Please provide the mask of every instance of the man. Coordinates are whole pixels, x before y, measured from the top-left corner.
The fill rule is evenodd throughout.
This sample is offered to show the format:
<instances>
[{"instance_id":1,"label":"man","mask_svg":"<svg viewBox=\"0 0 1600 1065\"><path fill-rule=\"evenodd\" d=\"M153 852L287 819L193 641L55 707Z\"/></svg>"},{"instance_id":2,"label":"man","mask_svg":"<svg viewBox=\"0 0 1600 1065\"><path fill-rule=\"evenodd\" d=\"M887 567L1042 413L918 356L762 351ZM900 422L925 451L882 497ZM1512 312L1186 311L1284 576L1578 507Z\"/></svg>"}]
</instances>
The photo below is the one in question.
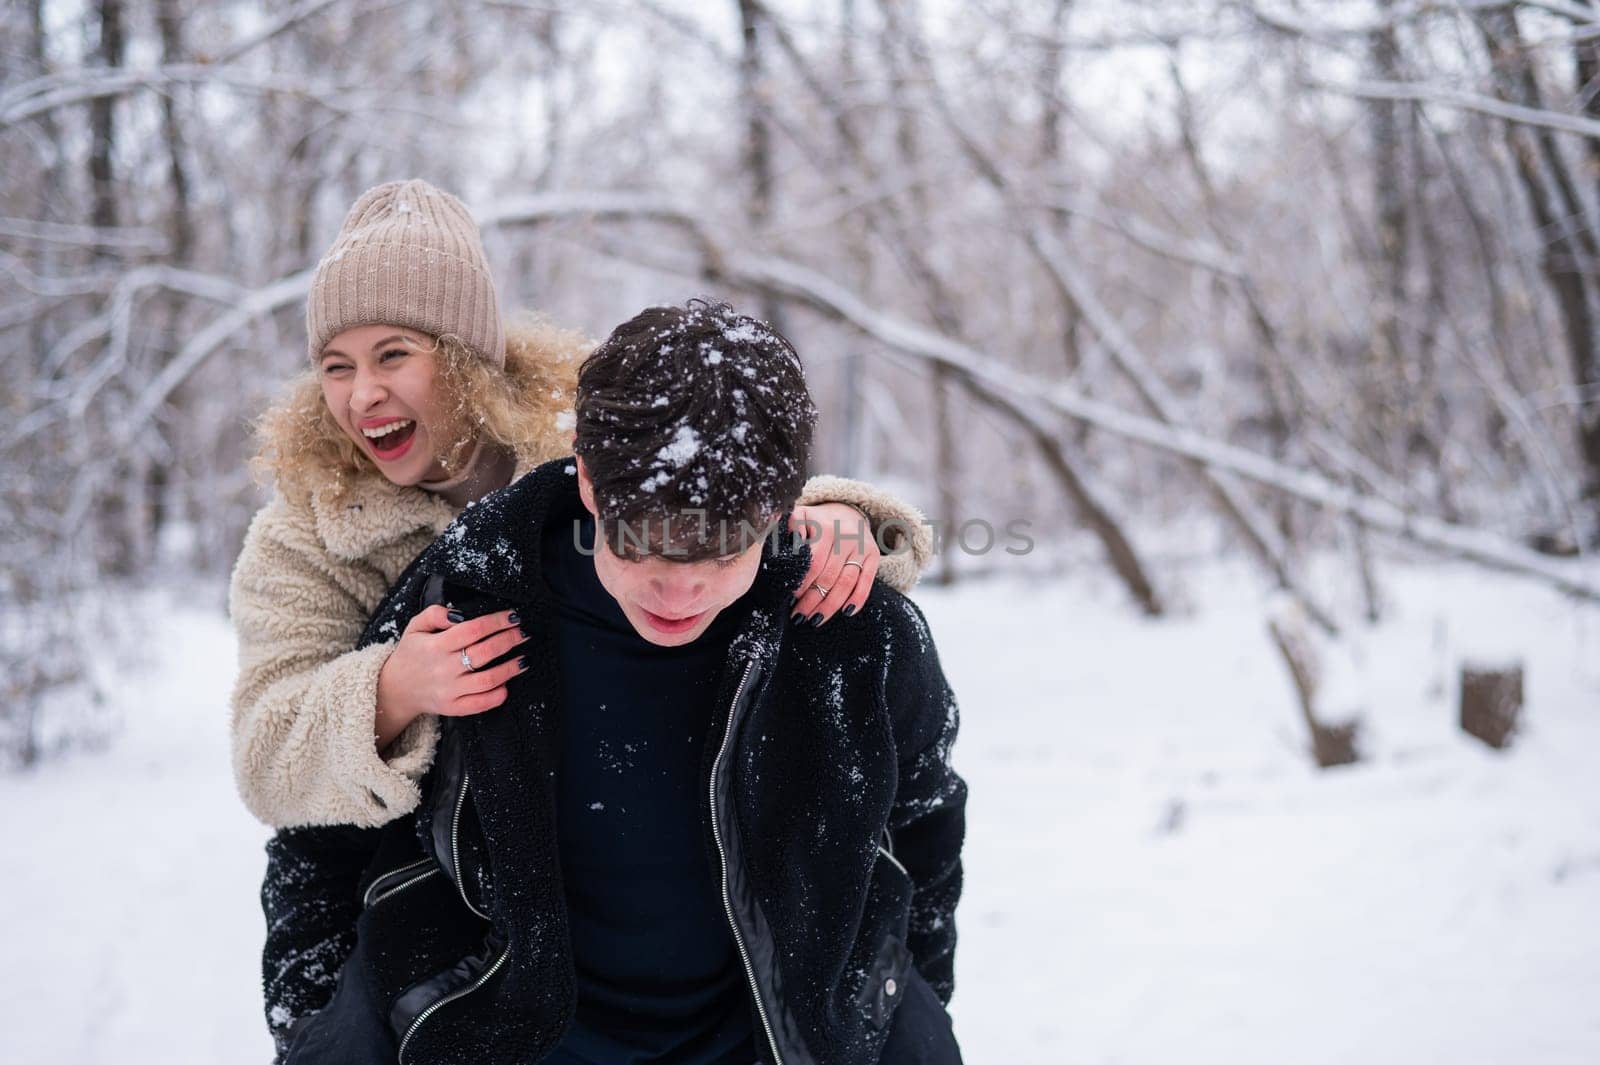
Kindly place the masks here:
<instances>
[{"instance_id":1,"label":"man","mask_svg":"<svg viewBox=\"0 0 1600 1065\"><path fill-rule=\"evenodd\" d=\"M420 812L381 830L285 831L269 849L267 985L274 1007L298 1019L286 1040L287 1062L488 1062L851 1065L960 1062L945 1007L953 987L954 909L960 890L965 786L949 765L958 716L922 615L908 599L879 585L859 612L824 629L793 621L790 593L808 568L806 548L776 534L801 487L815 416L794 349L770 328L716 303L651 309L619 327L579 370L575 458L547 464L466 511L410 568L372 618L367 633L394 632L427 605L445 603L458 623L510 608L531 637L519 650L529 662L497 712L448 721ZM337 964L347 954L331 1003L306 990L306 969ZM359 878L359 913L339 890Z\"/></svg>"}]
</instances>

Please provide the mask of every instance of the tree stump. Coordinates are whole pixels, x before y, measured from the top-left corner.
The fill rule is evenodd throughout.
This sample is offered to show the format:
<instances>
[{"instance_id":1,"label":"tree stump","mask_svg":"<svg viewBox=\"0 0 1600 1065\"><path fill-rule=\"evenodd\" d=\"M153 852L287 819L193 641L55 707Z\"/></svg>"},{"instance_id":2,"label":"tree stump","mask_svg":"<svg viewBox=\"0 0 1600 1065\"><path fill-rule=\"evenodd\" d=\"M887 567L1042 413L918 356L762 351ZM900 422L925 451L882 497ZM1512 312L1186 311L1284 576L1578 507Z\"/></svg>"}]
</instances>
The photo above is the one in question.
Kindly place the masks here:
<instances>
[{"instance_id":1,"label":"tree stump","mask_svg":"<svg viewBox=\"0 0 1600 1065\"><path fill-rule=\"evenodd\" d=\"M1268 621L1269 632L1290 673L1302 715L1311 737L1311 750L1319 768L1357 763L1360 759L1361 722L1359 708L1346 706L1344 720L1332 723L1324 723L1318 705L1326 689L1325 658L1307 624L1303 611L1293 604L1284 603L1274 610Z\"/></svg>"},{"instance_id":2,"label":"tree stump","mask_svg":"<svg viewBox=\"0 0 1600 1065\"><path fill-rule=\"evenodd\" d=\"M1461 667L1460 700L1460 729L1496 749L1504 749L1509 745L1519 723L1523 706L1524 672L1521 662L1504 667L1493 667L1468 663Z\"/></svg>"}]
</instances>

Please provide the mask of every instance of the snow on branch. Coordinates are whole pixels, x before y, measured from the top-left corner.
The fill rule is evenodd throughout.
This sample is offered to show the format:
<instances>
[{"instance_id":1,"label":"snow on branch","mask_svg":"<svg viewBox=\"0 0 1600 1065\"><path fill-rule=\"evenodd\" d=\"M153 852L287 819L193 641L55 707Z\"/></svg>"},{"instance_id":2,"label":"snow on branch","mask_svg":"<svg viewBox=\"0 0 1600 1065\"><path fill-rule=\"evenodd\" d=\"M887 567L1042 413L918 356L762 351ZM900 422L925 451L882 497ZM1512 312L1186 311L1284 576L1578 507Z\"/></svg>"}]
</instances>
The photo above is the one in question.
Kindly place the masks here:
<instances>
[{"instance_id":1,"label":"snow on branch","mask_svg":"<svg viewBox=\"0 0 1600 1065\"><path fill-rule=\"evenodd\" d=\"M1089 197L1064 195L1045 201L1040 204L1084 219L1101 228L1117 233L1139 247L1161 257L1200 268L1233 280L1245 280L1246 271L1238 256L1220 247L1168 233L1132 213L1110 213Z\"/></svg>"},{"instance_id":2,"label":"snow on branch","mask_svg":"<svg viewBox=\"0 0 1600 1065\"><path fill-rule=\"evenodd\" d=\"M783 259L739 255L726 257L726 280L780 294L850 326L906 357L942 365L985 382L1022 401L1038 401L1061 414L1119 436L1229 473L1327 510L1356 517L1367 526L1438 553L1498 570L1538 578L1577 598L1600 602L1600 580L1579 564L1552 559L1492 533L1413 514L1390 503L1347 489L1317 474L1280 463L1243 448L1217 441L1195 431L1135 414L1089 398L1065 384L1041 390L1039 382L958 341L873 308L821 274Z\"/></svg>"},{"instance_id":3,"label":"snow on branch","mask_svg":"<svg viewBox=\"0 0 1600 1065\"><path fill-rule=\"evenodd\" d=\"M1600 579L1584 564L1548 558L1493 533L1414 514L1394 504L1347 488L1319 475L1213 439L1183 426L1130 412L1087 397L1068 385L1041 386L1041 381L955 339L869 305L850 290L819 272L789 260L722 247L697 217L665 197L645 191L598 190L587 194L560 193L502 201L476 213L486 230L573 218L666 224L685 233L699 255L653 260L653 264L783 298L847 325L882 344L893 358L943 367L1001 396L1039 425L1050 415L1061 415L1195 463L1211 471L1224 472L1333 512L1354 517L1365 525L1438 554L1537 579L1581 599L1600 602ZM252 320L304 298L313 272L307 269L246 294L190 339L161 373L147 385L118 429L118 440L129 442L182 382ZM85 507L94 494L86 476L79 496Z\"/></svg>"},{"instance_id":4,"label":"snow on branch","mask_svg":"<svg viewBox=\"0 0 1600 1065\"><path fill-rule=\"evenodd\" d=\"M212 61L215 65L233 62L258 46L272 40L301 22L346 0L305 0L292 6L249 37L234 43Z\"/></svg>"},{"instance_id":5,"label":"snow on branch","mask_svg":"<svg viewBox=\"0 0 1600 1065\"><path fill-rule=\"evenodd\" d=\"M118 440L129 442L177 388L235 335L255 320L305 298L315 271L313 267L283 277L258 289L234 297L229 309L191 337L162 371L144 388L119 430ZM482 228L490 229L542 223L571 218L615 220L658 220L692 228L685 214L653 194L604 190L590 193L556 193L501 201L475 213Z\"/></svg>"},{"instance_id":6,"label":"snow on branch","mask_svg":"<svg viewBox=\"0 0 1600 1065\"><path fill-rule=\"evenodd\" d=\"M116 228L56 223L33 219L0 216L0 238L39 243L106 249L156 256L165 254L169 251L167 239L159 232L146 228L124 227Z\"/></svg>"},{"instance_id":7,"label":"snow on branch","mask_svg":"<svg viewBox=\"0 0 1600 1065\"><path fill-rule=\"evenodd\" d=\"M1418 83L1371 81L1340 83L1314 80L1309 83L1313 88L1361 99L1435 104L1477 113L1519 124L1546 128L1587 138L1600 139L1600 121L1566 113L1524 106L1495 99L1491 97L1441 86Z\"/></svg>"},{"instance_id":8,"label":"snow on branch","mask_svg":"<svg viewBox=\"0 0 1600 1065\"><path fill-rule=\"evenodd\" d=\"M1412 0L1388 6L1382 15L1346 22L1317 21L1300 14L1279 10L1268 10L1260 3L1241 4L1248 17L1263 28L1285 36L1326 43L1364 39L1373 33L1393 29L1425 18L1496 11L1516 6L1539 10L1564 18L1576 25L1586 27L1600 24L1600 11L1563 0Z\"/></svg>"},{"instance_id":9,"label":"snow on branch","mask_svg":"<svg viewBox=\"0 0 1600 1065\"><path fill-rule=\"evenodd\" d=\"M204 64L172 64L142 69L112 69L77 71L34 79L0 95L0 130L61 108L142 90L162 90L181 85L219 85L248 92L291 96L314 101L330 110L347 115L368 116L401 105L442 123L460 125L458 116L446 108L428 105L426 101L398 95L391 90L357 90L335 85L314 86L306 78L248 73Z\"/></svg>"}]
</instances>

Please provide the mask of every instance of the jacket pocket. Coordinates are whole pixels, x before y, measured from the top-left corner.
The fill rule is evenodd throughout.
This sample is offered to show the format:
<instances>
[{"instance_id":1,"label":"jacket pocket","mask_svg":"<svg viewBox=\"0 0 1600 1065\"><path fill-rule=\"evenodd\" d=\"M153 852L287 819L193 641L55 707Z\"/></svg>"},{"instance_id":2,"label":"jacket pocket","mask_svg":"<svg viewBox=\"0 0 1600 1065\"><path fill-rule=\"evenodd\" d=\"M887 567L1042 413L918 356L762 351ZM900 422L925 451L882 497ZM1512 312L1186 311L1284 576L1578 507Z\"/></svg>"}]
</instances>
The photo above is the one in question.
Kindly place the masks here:
<instances>
[{"instance_id":1,"label":"jacket pocket","mask_svg":"<svg viewBox=\"0 0 1600 1065\"><path fill-rule=\"evenodd\" d=\"M440 1009L479 990L502 968L509 955L509 946L495 935L490 935L479 952L472 954L445 970L428 977L410 986L397 997L389 1013L390 1029L399 1042L396 1060L402 1065L407 1061L406 1054L415 1036Z\"/></svg>"},{"instance_id":2,"label":"jacket pocket","mask_svg":"<svg viewBox=\"0 0 1600 1065\"><path fill-rule=\"evenodd\" d=\"M905 971L901 996L903 1000L893 1016L892 1023L877 1065L961 1065L962 1058L949 1015L930 986L913 965Z\"/></svg>"},{"instance_id":3,"label":"jacket pocket","mask_svg":"<svg viewBox=\"0 0 1600 1065\"><path fill-rule=\"evenodd\" d=\"M892 935L884 939L867 973L866 979L855 1001L874 1028L881 1030L887 1026L905 995L907 987L907 975L912 967L912 956L900 938Z\"/></svg>"}]
</instances>

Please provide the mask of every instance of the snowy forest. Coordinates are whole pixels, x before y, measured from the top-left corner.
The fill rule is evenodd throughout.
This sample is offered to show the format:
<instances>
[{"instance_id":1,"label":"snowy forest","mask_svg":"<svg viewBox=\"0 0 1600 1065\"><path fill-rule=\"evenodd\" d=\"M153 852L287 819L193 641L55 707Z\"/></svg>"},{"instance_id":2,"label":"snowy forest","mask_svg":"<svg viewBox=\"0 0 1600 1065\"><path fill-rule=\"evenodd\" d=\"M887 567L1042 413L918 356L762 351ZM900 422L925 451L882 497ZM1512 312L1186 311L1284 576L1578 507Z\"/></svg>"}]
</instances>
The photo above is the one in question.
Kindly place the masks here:
<instances>
[{"instance_id":1,"label":"snowy forest","mask_svg":"<svg viewBox=\"0 0 1600 1065\"><path fill-rule=\"evenodd\" d=\"M86 922L60 946L49 926L6 929L29 962L0 983L10 1061L267 1060L258 996L260 827L232 796L225 731L233 652L222 596L247 525L271 490L251 469L254 419L306 364L305 300L314 268L355 197L377 182L420 176L462 197L481 224L503 306L601 336L644 306L715 294L775 325L796 343L821 414L815 470L881 483L922 507L941 549L918 587L964 716L955 758L972 787L954 1022L969 1061L1575 1062L1600 1060L1600 565L1600 60L1600 4L1585 0L273 0L6 0L0 27L0 637L0 800L30 825L6 870L9 918ZM204 1017L179 1036L157 1022L175 981ZM131 892L100 908L101 864L128 861Z\"/></svg>"}]
</instances>

